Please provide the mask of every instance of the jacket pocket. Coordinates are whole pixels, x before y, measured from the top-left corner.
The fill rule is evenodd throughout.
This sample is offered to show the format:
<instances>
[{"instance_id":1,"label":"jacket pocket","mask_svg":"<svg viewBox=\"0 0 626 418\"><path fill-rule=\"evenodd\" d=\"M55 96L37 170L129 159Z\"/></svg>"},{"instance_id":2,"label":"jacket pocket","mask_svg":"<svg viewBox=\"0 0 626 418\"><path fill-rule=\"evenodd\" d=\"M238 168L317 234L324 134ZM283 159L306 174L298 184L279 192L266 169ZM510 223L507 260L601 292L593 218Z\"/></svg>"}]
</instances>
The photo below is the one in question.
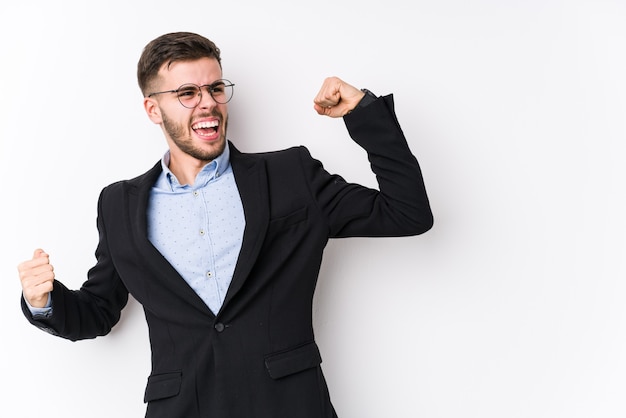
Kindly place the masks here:
<instances>
[{"instance_id":1,"label":"jacket pocket","mask_svg":"<svg viewBox=\"0 0 626 418\"><path fill-rule=\"evenodd\" d=\"M278 379L307 369L316 367L320 365L322 361L318 347L315 342L311 342L290 350L268 355L265 359L265 364L270 376L274 379Z\"/></svg>"},{"instance_id":2,"label":"jacket pocket","mask_svg":"<svg viewBox=\"0 0 626 418\"><path fill-rule=\"evenodd\" d=\"M303 207L295 211L286 215L271 219L270 222L270 227L276 229L288 228L289 227L303 221L307 219L307 207Z\"/></svg>"},{"instance_id":3,"label":"jacket pocket","mask_svg":"<svg viewBox=\"0 0 626 418\"><path fill-rule=\"evenodd\" d=\"M182 380L182 372L174 372L151 375L148 379L144 397L144 403L160 399L172 397L179 394Z\"/></svg>"}]
</instances>

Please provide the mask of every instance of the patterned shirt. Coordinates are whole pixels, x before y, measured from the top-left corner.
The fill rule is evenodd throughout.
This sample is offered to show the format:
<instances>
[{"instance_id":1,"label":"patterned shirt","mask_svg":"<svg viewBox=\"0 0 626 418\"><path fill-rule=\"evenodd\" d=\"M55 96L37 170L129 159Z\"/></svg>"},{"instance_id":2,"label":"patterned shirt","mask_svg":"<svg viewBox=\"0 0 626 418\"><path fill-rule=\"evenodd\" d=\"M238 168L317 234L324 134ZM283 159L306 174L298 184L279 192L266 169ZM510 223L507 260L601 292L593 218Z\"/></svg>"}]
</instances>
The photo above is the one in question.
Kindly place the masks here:
<instances>
[{"instance_id":1,"label":"patterned shirt","mask_svg":"<svg viewBox=\"0 0 626 418\"><path fill-rule=\"evenodd\" d=\"M221 156L205 166L198 174L193 185L181 185L168 167L170 155L167 151L161 161L163 170L151 191L147 214L148 228L148 238L213 312L217 314L222 304L231 281L242 243L245 221L242 204L229 160L230 151L227 145Z\"/></svg>"}]
</instances>

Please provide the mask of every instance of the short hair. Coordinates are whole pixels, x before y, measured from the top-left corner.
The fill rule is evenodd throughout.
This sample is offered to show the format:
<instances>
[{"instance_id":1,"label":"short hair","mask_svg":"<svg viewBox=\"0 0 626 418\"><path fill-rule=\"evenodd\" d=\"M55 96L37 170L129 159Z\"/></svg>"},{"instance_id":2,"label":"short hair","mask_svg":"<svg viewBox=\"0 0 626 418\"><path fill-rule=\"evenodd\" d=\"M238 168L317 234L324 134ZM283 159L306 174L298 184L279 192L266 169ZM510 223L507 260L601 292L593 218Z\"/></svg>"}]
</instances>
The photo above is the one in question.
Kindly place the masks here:
<instances>
[{"instance_id":1,"label":"short hair","mask_svg":"<svg viewBox=\"0 0 626 418\"><path fill-rule=\"evenodd\" d=\"M137 69L137 77L139 86L143 95L149 94L147 91L158 76L158 72L164 64L168 66L175 62L197 60L203 58L212 58L216 59L221 69L221 62L220 49L210 40L200 35L189 32L173 32L158 37L147 44L144 49L138 62Z\"/></svg>"}]
</instances>

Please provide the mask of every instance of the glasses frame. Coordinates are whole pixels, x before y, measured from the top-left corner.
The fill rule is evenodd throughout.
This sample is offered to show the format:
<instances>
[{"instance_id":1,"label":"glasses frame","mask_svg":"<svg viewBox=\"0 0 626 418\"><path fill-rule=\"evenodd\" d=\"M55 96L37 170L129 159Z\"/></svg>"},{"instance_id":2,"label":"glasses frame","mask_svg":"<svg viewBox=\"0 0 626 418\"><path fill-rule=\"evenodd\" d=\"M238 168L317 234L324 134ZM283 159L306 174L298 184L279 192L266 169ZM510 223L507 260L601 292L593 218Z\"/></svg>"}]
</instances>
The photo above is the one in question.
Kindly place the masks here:
<instances>
[{"instance_id":1,"label":"glasses frame","mask_svg":"<svg viewBox=\"0 0 626 418\"><path fill-rule=\"evenodd\" d=\"M180 86L174 90L169 90L150 93L146 97L150 98L150 97L161 94L170 93L176 93L179 103L184 107L189 109L193 109L199 105L202 100L202 89L205 88L211 97L216 103L221 104L225 104L229 102L232 98L234 94L234 86L236 85L229 80L225 79L219 79L210 84L198 85L194 83L186 83ZM177 94L186 86L194 86L198 88L197 102L192 108L186 105L181 101L181 97ZM225 88L229 87L232 88L232 92L228 100L224 101L220 101L215 98L214 93L219 84L219 86Z\"/></svg>"}]
</instances>

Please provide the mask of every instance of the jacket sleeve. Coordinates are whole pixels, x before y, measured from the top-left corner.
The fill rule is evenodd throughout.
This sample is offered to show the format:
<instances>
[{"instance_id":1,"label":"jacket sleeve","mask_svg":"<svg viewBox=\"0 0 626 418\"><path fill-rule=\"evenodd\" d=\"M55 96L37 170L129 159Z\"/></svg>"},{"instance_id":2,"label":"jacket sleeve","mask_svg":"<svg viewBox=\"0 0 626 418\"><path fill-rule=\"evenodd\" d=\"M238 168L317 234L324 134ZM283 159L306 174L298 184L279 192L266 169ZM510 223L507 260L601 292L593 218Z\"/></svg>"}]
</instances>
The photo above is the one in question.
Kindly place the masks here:
<instances>
[{"instance_id":1,"label":"jacket sleeve","mask_svg":"<svg viewBox=\"0 0 626 418\"><path fill-rule=\"evenodd\" d=\"M347 182L341 176L328 174L316 159L306 168L313 195L326 218L331 237L379 236L384 237L418 235L427 231L433 226L433 218L420 167L417 160L410 150L404 135L395 115L393 95L379 98L365 107L359 107L343 118L351 138L365 150L379 186L378 190Z\"/></svg>"},{"instance_id":2,"label":"jacket sleeve","mask_svg":"<svg viewBox=\"0 0 626 418\"><path fill-rule=\"evenodd\" d=\"M114 267L108 251L106 236L101 214L102 194L98 206L98 221L99 241L96 251L97 265L89 270L88 280L84 282L79 290L70 290L59 281L55 280L52 293L52 315L46 316L33 316L22 297L21 305L23 313L28 321L36 327L53 335L74 341L84 339L89 339L108 334L121 317L121 311L128 302L128 292L119 277Z\"/></svg>"}]
</instances>

